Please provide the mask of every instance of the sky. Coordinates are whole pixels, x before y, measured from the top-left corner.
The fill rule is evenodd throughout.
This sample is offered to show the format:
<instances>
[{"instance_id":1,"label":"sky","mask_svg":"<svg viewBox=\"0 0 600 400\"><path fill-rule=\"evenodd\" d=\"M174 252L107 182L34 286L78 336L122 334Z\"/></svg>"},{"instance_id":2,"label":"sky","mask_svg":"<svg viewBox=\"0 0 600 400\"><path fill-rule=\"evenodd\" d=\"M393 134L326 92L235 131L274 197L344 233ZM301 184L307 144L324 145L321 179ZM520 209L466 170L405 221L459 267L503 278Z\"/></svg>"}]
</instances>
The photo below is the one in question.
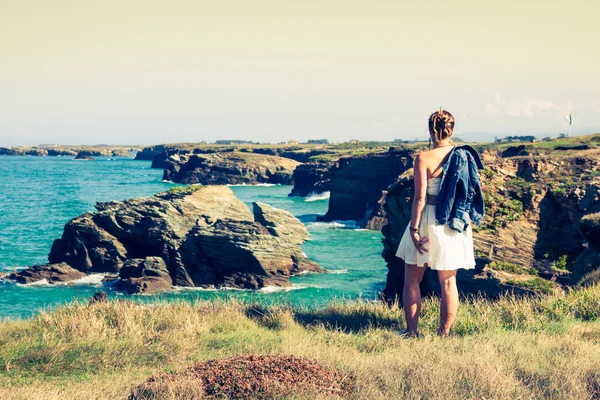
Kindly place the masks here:
<instances>
[{"instance_id":1,"label":"sky","mask_svg":"<svg viewBox=\"0 0 600 400\"><path fill-rule=\"evenodd\" d=\"M455 115L457 137L482 138L515 134L556 135L565 130L565 115L573 113L573 134L600 132L599 1L586 0L425 1L331 0L218 0L143 0L66 1L60 0L0 0L0 145L71 144L147 144L238 139L267 142L326 138L331 141L409 139L427 136L427 117L441 106Z\"/></svg>"}]
</instances>

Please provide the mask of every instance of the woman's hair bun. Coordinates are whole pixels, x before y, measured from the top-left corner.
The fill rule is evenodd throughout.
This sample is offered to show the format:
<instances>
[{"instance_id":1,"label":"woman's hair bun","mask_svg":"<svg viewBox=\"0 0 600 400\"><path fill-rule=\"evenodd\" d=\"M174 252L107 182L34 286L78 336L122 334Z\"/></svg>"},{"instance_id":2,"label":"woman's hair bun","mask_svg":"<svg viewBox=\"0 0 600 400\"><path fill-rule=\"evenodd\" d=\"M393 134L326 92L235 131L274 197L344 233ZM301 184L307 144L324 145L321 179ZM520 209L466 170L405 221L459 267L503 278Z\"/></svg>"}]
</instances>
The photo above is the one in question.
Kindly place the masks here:
<instances>
[{"instance_id":1,"label":"woman's hair bun","mask_svg":"<svg viewBox=\"0 0 600 400\"><path fill-rule=\"evenodd\" d=\"M435 112L429 117L428 124L430 133L434 136L435 140L443 140L451 136L453 132L454 128L454 123L455 121L453 115L449 112L440 107L439 111Z\"/></svg>"}]
</instances>

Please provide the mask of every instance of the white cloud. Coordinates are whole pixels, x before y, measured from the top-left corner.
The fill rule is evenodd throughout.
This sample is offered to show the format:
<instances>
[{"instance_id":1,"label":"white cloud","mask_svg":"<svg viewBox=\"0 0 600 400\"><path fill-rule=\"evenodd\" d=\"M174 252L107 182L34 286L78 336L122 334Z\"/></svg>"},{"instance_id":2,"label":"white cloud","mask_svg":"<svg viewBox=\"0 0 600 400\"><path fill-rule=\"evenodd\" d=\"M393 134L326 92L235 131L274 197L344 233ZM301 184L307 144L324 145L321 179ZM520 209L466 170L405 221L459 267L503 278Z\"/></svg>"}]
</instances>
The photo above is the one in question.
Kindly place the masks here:
<instances>
[{"instance_id":1,"label":"white cloud","mask_svg":"<svg viewBox=\"0 0 600 400\"><path fill-rule=\"evenodd\" d=\"M557 105L551 101L526 98L524 99L504 100L497 94L495 94L495 104L486 104L485 109L489 116L498 114L512 116L531 118L544 114L551 111L558 111Z\"/></svg>"},{"instance_id":2,"label":"white cloud","mask_svg":"<svg viewBox=\"0 0 600 400\"><path fill-rule=\"evenodd\" d=\"M374 120L376 121L372 121L367 127L368 130L381 130L385 128L386 126L386 125L383 121L379 120Z\"/></svg>"},{"instance_id":3,"label":"white cloud","mask_svg":"<svg viewBox=\"0 0 600 400\"><path fill-rule=\"evenodd\" d=\"M499 111L498 107L492 104L486 104L485 107L485 109L488 115L494 115L498 113Z\"/></svg>"}]
</instances>

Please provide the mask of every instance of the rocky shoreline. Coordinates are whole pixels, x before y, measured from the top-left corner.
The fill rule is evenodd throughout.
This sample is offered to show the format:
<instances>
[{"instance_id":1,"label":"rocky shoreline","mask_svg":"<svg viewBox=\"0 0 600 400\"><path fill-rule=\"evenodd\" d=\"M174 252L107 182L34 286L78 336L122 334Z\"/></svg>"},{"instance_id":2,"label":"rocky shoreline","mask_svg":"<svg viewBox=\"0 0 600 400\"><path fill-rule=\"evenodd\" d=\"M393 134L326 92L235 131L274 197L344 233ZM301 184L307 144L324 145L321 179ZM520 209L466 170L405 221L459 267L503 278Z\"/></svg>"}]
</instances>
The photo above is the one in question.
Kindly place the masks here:
<instances>
[{"instance_id":1,"label":"rocky shoreline","mask_svg":"<svg viewBox=\"0 0 600 400\"><path fill-rule=\"evenodd\" d=\"M302 272L324 272L321 268L302 253L299 245L310 239L308 232L302 223L290 213L261 203L253 203L253 212L242 202L236 198L227 186L196 186L177 188L150 197L96 204L97 212L89 212L73 219L65 226L63 236L53 242L48 264L26 268L8 275L2 278L24 283L29 283L45 279L50 283L71 281L92 273L111 273L104 279L111 282L117 290L129 293L152 293L167 290L174 286L190 287L259 289L268 286L290 287L289 277Z\"/></svg>"},{"instance_id":2,"label":"rocky shoreline","mask_svg":"<svg viewBox=\"0 0 600 400\"><path fill-rule=\"evenodd\" d=\"M264 183L289 185L293 183L292 179L293 173L299 163L291 159L281 157L251 153L235 152L222 152L218 153L184 155L177 154L169 157L164 164L163 180L187 184L255 184Z\"/></svg>"},{"instance_id":3,"label":"rocky shoreline","mask_svg":"<svg viewBox=\"0 0 600 400\"><path fill-rule=\"evenodd\" d=\"M85 159L85 157L96 157L100 156L119 157L132 157L131 152L136 150L129 147L98 147L82 146L70 147L48 146L25 147L20 146L18 147L0 147L0 156L20 156L63 157L80 157L77 159Z\"/></svg>"},{"instance_id":4,"label":"rocky shoreline","mask_svg":"<svg viewBox=\"0 0 600 400\"><path fill-rule=\"evenodd\" d=\"M289 213L256 202L252 212L222 186L202 186L162 193L145 200L132 199L124 202L97 203L97 213L86 213L67 224L63 237L55 241L49 256L49 264L11 274L10 279L28 283L47 275L49 283L68 281L82 273L106 272L120 290L136 293L166 290L173 286L226 287L256 289L267 286L287 286L289 276L304 271L322 271L301 253L298 246L309 238L306 228ZM481 228L474 229L477 269L469 271L460 270L458 276L463 293L482 293L495 296L511 291L527 294L553 291L578 284L586 274L600 267L600 248L596 237L600 235L600 162L598 146L568 147L553 152L531 145L520 145L504 148L489 145L478 148L487 168L481 173L486 205L486 215ZM290 196L305 197L329 192L330 196L327 214L317 217L317 221L354 220L358 228L382 231L383 255L388 267L387 283L382 295L388 301L397 300L403 285L403 262L395 256L395 250L410 218L413 185L412 174L413 161L418 151L413 148L394 147L345 155L331 147L307 148L288 146L273 147L205 146L160 145L142 149L135 159L152 160L152 167L164 168L163 179L179 183L211 185L240 184L294 184ZM422 286L423 293L439 293L437 278L428 270ZM80 151L76 157L92 157L96 153ZM597 134L589 140L600 142Z\"/></svg>"}]
</instances>

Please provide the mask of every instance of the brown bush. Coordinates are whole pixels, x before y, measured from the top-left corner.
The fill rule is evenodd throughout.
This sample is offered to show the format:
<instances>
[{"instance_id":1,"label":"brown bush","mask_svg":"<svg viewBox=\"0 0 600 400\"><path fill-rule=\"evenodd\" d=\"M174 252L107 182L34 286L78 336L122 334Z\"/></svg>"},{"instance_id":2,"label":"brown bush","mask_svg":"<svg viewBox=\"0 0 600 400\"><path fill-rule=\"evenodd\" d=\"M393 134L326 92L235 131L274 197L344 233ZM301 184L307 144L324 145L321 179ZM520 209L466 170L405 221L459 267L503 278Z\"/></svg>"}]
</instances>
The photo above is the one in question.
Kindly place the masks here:
<instances>
[{"instance_id":1,"label":"brown bush","mask_svg":"<svg viewBox=\"0 0 600 400\"><path fill-rule=\"evenodd\" d=\"M324 396L331 398L348 397L354 386L354 375L345 373L338 369L326 367L314 360L288 355L250 355L232 358L212 360L202 363L198 363L192 367L177 373L164 373L151 378L134 389L129 398L130 400L176 398L190 398L267 399L298 395L305 397Z\"/></svg>"}]
</instances>

